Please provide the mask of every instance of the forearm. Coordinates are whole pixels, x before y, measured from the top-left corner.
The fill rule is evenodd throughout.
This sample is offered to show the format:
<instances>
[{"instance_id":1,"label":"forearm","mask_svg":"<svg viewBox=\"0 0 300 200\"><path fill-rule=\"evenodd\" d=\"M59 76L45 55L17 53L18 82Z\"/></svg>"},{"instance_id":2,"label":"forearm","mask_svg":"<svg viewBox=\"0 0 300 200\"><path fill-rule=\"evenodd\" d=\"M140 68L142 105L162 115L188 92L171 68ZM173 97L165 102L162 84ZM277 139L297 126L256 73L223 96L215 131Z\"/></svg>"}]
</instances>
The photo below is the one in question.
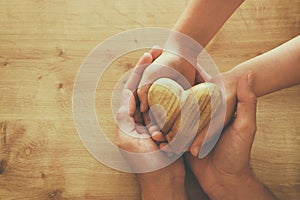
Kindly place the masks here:
<instances>
[{"instance_id":1,"label":"forearm","mask_svg":"<svg viewBox=\"0 0 300 200\"><path fill-rule=\"evenodd\" d=\"M240 5L244 0L191 0L188 4L181 16L178 20L173 29L174 30L166 42L164 48L174 53L187 60L192 64L196 64L197 57L202 50L209 42L227 20L234 12Z\"/></svg>"},{"instance_id":2,"label":"forearm","mask_svg":"<svg viewBox=\"0 0 300 200\"><path fill-rule=\"evenodd\" d=\"M174 30L183 33L187 35L195 40L204 47L205 47L222 26L232 14L240 5L244 0L225 0L227 1L221 0L191 0L181 16L174 27Z\"/></svg>"},{"instance_id":3,"label":"forearm","mask_svg":"<svg viewBox=\"0 0 300 200\"><path fill-rule=\"evenodd\" d=\"M212 192L214 193L208 194L211 200L217 200L221 199L225 200L228 199L235 200L233 199L254 200L252 199L261 200L275 200L276 198L269 190L253 177L249 177L249 178L246 182L240 183L228 183L223 186L224 187L221 186L216 190Z\"/></svg>"},{"instance_id":4,"label":"forearm","mask_svg":"<svg viewBox=\"0 0 300 200\"><path fill-rule=\"evenodd\" d=\"M184 181L181 177L170 180L168 178L161 180L161 176L156 179L155 178L151 173L147 174L142 174L138 175L138 177L140 185L140 189L142 200L154 200L152 199L159 200L186 200L187 198L185 188Z\"/></svg>"},{"instance_id":5,"label":"forearm","mask_svg":"<svg viewBox=\"0 0 300 200\"><path fill-rule=\"evenodd\" d=\"M225 74L225 77L228 76L228 79L232 80L232 85L236 85L241 76L246 73L251 71L255 77L253 88L257 96L262 96L278 90L300 84L300 36L295 38L272 50L268 52L247 61L240 64Z\"/></svg>"},{"instance_id":6,"label":"forearm","mask_svg":"<svg viewBox=\"0 0 300 200\"><path fill-rule=\"evenodd\" d=\"M157 171L150 172L137 174L138 181L140 185L140 189L142 200L186 200L187 198L185 188L185 171L182 165L178 166L179 162L183 162L181 160L176 163L164 168Z\"/></svg>"}]
</instances>

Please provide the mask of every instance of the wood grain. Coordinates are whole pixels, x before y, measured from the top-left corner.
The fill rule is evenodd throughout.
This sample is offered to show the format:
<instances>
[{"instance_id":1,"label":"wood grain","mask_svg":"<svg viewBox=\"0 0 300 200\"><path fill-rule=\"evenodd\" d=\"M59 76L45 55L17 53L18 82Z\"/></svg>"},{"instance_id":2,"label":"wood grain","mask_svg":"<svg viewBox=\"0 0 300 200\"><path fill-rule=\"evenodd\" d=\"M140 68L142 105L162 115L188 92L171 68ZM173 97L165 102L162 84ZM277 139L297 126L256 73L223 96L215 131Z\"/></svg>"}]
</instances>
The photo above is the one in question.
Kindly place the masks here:
<instances>
[{"instance_id":1,"label":"wood grain","mask_svg":"<svg viewBox=\"0 0 300 200\"><path fill-rule=\"evenodd\" d=\"M75 78L80 65L91 50L102 41L114 34L137 27L159 27L172 28L188 1L140 1L136 0L122 1L101 0L97 1L29 1L5 0L0 2L0 172L0 199L139 199L139 190L134 175L113 170L101 164L90 155L82 144L77 134L72 117L72 91ZM300 106L300 87L297 86L260 98L258 102L258 129L253 147L251 163L257 177L263 182L281 199L300 199ZM300 0L283 1L279 0L260 0L258 1L246 1L229 20L208 46L208 51L221 71L226 71L241 62L267 51L300 34ZM132 68L143 51L130 53L116 60L105 73L104 78L100 80L96 95L97 117L112 141L116 130L110 109L110 99L112 90L122 74ZM193 186L189 186L189 199L199 199L200 194Z\"/></svg>"}]
</instances>

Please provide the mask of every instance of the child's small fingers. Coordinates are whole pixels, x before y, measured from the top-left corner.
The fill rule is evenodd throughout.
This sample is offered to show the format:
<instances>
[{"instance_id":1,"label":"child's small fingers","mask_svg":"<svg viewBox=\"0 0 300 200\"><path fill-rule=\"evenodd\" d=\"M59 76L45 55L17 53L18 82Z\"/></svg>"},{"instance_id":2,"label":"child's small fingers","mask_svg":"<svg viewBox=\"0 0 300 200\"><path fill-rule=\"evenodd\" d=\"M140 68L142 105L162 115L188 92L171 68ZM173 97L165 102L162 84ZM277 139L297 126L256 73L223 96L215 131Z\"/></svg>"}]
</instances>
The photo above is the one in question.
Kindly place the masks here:
<instances>
[{"instance_id":1,"label":"child's small fingers","mask_svg":"<svg viewBox=\"0 0 300 200\"><path fill-rule=\"evenodd\" d=\"M157 142L165 142L166 140L161 131L155 131L153 132L152 132L151 136L153 140L155 140Z\"/></svg>"},{"instance_id":2,"label":"child's small fingers","mask_svg":"<svg viewBox=\"0 0 300 200\"><path fill-rule=\"evenodd\" d=\"M160 46L156 45L152 47L149 52L152 56L153 60L157 59L161 54L162 54L163 50Z\"/></svg>"},{"instance_id":3,"label":"child's small fingers","mask_svg":"<svg viewBox=\"0 0 300 200\"><path fill-rule=\"evenodd\" d=\"M200 132L198 132L192 143L190 147L190 151L192 155L199 158L203 158L204 157L211 151L218 140L220 136L222 128L224 125L224 117L221 113L217 113L211 120L209 123L204 126ZM205 148L203 148L204 146L205 144Z\"/></svg>"},{"instance_id":4,"label":"child's small fingers","mask_svg":"<svg viewBox=\"0 0 300 200\"><path fill-rule=\"evenodd\" d=\"M133 92L129 99L128 108L129 115L133 117L135 112L136 112L137 107L139 107L139 104L137 95L136 91L134 92Z\"/></svg>"},{"instance_id":5,"label":"child's small fingers","mask_svg":"<svg viewBox=\"0 0 300 200\"><path fill-rule=\"evenodd\" d=\"M152 63L153 59L151 54L150 53L146 53L142 55L140 59L136 65L133 69L133 71L130 77L127 81L124 88L127 89L131 90L132 92L136 90L139 84L143 73L145 69L148 65Z\"/></svg>"}]
</instances>

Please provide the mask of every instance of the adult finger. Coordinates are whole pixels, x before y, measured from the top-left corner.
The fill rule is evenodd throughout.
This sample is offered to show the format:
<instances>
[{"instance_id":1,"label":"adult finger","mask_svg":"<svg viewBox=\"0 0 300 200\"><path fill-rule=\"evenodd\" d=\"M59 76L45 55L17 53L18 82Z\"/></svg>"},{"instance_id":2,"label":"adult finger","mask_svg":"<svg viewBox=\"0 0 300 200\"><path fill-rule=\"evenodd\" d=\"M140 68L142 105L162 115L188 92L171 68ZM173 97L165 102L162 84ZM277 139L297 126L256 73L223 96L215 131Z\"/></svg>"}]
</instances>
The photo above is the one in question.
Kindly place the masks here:
<instances>
[{"instance_id":1,"label":"adult finger","mask_svg":"<svg viewBox=\"0 0 300 200\"><path fill-rule=\"evenodd\" d=\"M204 149L202 148L204 144L209 143L210 145L214 145L211 143L213 140L217 140L219 135L220 135L221 128L223 127L224 123L224 117L220 112L222 111L219 111L211 120L209 123L205 125L203 129L199 132L197 134L189 149L192 155L196 157L203 158L208 153L207 151L207 147Z\"/></svg>"},{"instance_id":2,"label":"adult finger","mask_svg":"<svg viewBox=\"0 0 300 200\"><path fill-rule=\"evenodd\" d=\"M127 111L127 107L125 106L121 106L118 111L116 117L118 128L122 130L122 132L127 133L128 133L132 132L135 128L135 123L133 118L129 116L128 112Z\"/></svg>"},{"instance_id":3,"label":"adult finger","mask_svg":"<svg viewBox=\"0 0 300 200\"><path fill-rule=\"evenodd\" d=\"M132 73L130 77L126 83L124 89L128 89L132 91L132 92L136 90L138 86L141 79L143 73L145 69L153 60L152 56L150 53L146 52L141 57L134 68Z\"/></svg>"},{"instance_id":4,"label":"adult finger","mask_svg":"<svg viewBox=\"0 0 300 200\"><path fill-rule=\"evenodd\" d=\"M126 83L124 87L123 95L124 93L128 101L123 99L123 105L126 106L128 106L128 111L130 116L134 116L138 102L137 99L138 101L136 90L137 88L143 73L143 72L148 65L153 61L152 57L150 53L144 53L139 60L134 68L132 73ZM125 105L124 104L125 102L127 104Z\"/></svg>"},{"instance_id":5,"label":"adult finger","mask_svg":"<svg viewBox=\"0 0 300 200\"><path fill-rule=\"evenodd\" d=\"M251 145L253 140L256 127L255 119L256 107L256 96L252 89L253 79L253 74L245 74L241 79L238 84L237 89L238 102L236 116L233 123L231 125L229 130L235 129L228 132L235 133L247 133L240 136L246 141L250 141L246 144L248 144L247 149L250 149L248 145ZM190 147L191 154L195 156L199 156L200 159L207 154L207 145L212 145L214 144L213 140L220 134L223 122L223 115L218 114L211 120L213 120L211 124L218 124L215 126L211 126L207 125L200 133L198 133ZM204 149L202 145L206 145Z\"/></svg>"},{"instance_id":6,"label":"adult finger","mask_svg":"<svg viewBox=\"0 0 300 200\"><path fill-rule=\"evenodd\" d=\"M231 127L234 131L233 132L237 134L245 141L248 148L250 150L254 137L256 129L256 101L257 103L256 95L253 90L252 88L254 79L253 74L249 73L250 74L245 74L240 80L237 87L237 96L238 100L237 107L236 116Z\"/></svg>"},{"instance_id":7,"label":"adult finger","mask_svg":"<svg viewBox=\"0 0 300 200\"><path fill-rule=\"evenodd\" d=\"M162 49L158 46L153 46L152 49L150 49L149 53L147 52L143 54L137 63L132 73L125 86L125 89L128 89L132 91L137 89L137 88L139 84L143 73L146 67L150 64L157 58L162 54Z\"/></svg>"},{"instance_id":8,"label":"adult finger","mask_svg":"<svg viewBox=\"0 0 300 200\"><path fill-rule=\"evenodd\" d=\"M155 46L148 52L150 53L144 53L137 63L132 73L125 86L125 89L131 90L130 91L134 94L130 97L129 102L129 112L130 116L133 116L135 112L138 102L137 93L137 89L142 77L143 73L147 66L153 62L153 60L154 60L161 55L162 51L162 50L159 46Z\"/></svg>"},{"instance_id":9,"label":"adult finger","mask_svg":"<svg viewBox=\"0 0 300 200\"><path fill-rule=\"evenodd\" d=\"M134 116L137 111L137 108L139 108L139 103L137 95L137 91L135 91L131 92L130 90L126 90L130 92L130 93L129 102L125 105L128 105L128 112L131 117L135 117Z\"/></svg>"},{"instance_id":10,"label":"adult finger","mask_svg":"<svg viewBox=\"0 0 300 200\"><path fill-rule=\"evenodd\" d=\"M160 130L160 129L156 123L156 121L153 116L150 109L146 112L142 113L143 117L143 119L146 129L147 127L148 132L151 136L154 141L159 142L165 142L166 140L161 131Z\"/></svg>"}]
</instances>

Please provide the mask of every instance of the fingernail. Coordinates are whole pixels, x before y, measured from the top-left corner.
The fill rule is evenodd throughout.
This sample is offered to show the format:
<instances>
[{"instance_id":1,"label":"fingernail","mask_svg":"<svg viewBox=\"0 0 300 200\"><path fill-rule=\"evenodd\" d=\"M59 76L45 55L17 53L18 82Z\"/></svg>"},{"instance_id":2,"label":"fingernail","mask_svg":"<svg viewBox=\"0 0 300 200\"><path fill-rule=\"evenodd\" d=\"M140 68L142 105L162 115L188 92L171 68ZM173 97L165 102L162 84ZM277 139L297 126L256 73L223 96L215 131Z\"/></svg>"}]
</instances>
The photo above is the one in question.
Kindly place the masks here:
<instances>
[{"instance_id":1,"label":"fingernail","mask_svg":"<svg viewBox=\"0 0 300 200\"><path fill-rule=\"evenodd\" d=\"M254 74L250 73L248 75L248 84L251 88L253 85L253 75Z\"/></svg>"},{"instance_id":2,"label":"fingernail","mask_svg":"<svg viewBox=\"0 0 300 200\"><path fill-rule=\"evenodd\" d=\"M195 157L197 157L199 152L200 148L201 147L197 146L193 148L191 152L191 154Z\"/></svg>"},{"instance_id":3,"label":"fingernail","mask_svg":"<svg viewBox=\"0 0 300 200\"><path fill-rule=\"evenodd\" d=\"M146 52L142 55L144 56L148 56L151 55L147 52Z\"/></svg>"}]
</instances>

